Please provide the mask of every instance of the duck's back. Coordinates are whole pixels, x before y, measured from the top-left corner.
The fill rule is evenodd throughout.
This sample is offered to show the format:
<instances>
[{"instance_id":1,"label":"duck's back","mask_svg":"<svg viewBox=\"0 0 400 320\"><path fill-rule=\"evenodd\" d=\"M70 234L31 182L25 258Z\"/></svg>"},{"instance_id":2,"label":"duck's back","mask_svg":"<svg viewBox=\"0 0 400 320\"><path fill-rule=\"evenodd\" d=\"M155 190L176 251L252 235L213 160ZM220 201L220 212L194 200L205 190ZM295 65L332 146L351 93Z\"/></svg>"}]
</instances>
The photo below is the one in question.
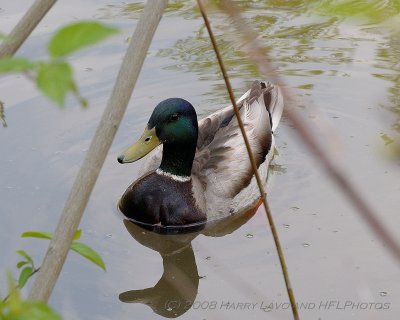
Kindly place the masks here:
<instances>
[{"instance_id":1,"label":"duck's back","mask_svg":"<svg viewBox=\"0 0 400 320\"><path fill-rule=\"evenodd\" d=\"M245 203L250 203L257 199L259 195L257 190L252 186L253 172L251 165L238 123L231 106L230 106L203 119L199 122L199 130L198 147L191 174L198 177L202 183L206 193L207 213L215 217L238 211L242 210ZM273 141L273 131L277 126L283 110L283 101L279 88L270 84L255 81L249 91L238 100L238 105L243 123L251 146L256 163L264 179L266 179L268 164L272 157Z\"/></svg>"}]
</instances>

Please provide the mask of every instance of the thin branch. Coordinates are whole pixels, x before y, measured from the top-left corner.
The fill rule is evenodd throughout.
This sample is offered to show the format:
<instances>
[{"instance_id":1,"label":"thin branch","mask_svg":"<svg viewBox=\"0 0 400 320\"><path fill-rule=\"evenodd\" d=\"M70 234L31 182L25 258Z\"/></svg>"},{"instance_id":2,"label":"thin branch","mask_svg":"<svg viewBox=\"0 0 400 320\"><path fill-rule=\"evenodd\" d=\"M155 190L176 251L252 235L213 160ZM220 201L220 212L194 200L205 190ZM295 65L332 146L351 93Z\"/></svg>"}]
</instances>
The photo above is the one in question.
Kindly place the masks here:
<instances>
[{"instance_id":1,"label":"thin branch","mask_svg":"<svg viewBox=\"0 0 400 320\"><path fill-rule=\"evenodd\" d=\"M5 119L4 107L4 103L0 100L0 119L4 128L6 128L7 127L7 123Z\"/></svg>"},{"instance_id":2,"label":"thin branch","mask_svg":"<svg viewBox=\"0 0 400 320\"><path fill-rule=\"evenodd\" d=\"M40 270L40 266L39 268L34 268L34 269L30 275L29 275L28 279L32 277L34 275ZM10 295L9 293L2 301L3 303L7 301L9 299ZM15 286L15 289L22 289L19 285L19 284Z\"/></svg>"},{"instance_id":3,"label":"thin branch","mask_svg":"<svg viewBox=\"0 0 400 320\"><path fill-rule=\"evenodd\" d=\"M285 283L291 306L294 319L298 320L299 316L292 286L289 277L289 275L282 248L280 243L279 238L273 219L272 214L268 205L265 192L250 145L247 136L233 92L230 81L227 74L222 57L221 56L206 13L201 0L197 0L204 22L206 26L222 73L237 120L243 137L251 164L257 183L272 233L278 254Z\"/></svg>"},{"instance_id":4,"label":"thin branch","mask_svg":"<svg viewBox=\"0 0 400 320\"><path fill-rule=\"evenodd\" d=\"M362 196L347 178L344 172L338 168L325 152L317 141L305 122L293 107L286 107L284 111L286 116L293 125L304 144L319 161L322 165L327 173L337 185L339 190L346 196L349 201L371 229L385 245L394 257L400 262L400 246L392 236L380 220L378 216L366 202ZM286 106L295 104L293 95L284 83L281 78L268 60L268 54L259 43L257 39L257 35L249 26L241 15L240 9L231 0L221 0L221 6L233 19L237 29L248 42L247 49L248 56L255 64L263 75L267 76L280 86L286 102L291 102Z\"/></svg>"},{"instance_id":5,"label":"thin branch","mask_svg":"<svg viewBox=\"0 0 400 320\"><path fill-rule=\"evenodd\" d=\"M43 18L46 14L56 2L56 0L36 0L18 23L4 41L0 44L0 58L3 58L7 56L13 56L20 47Z\"/></svg>"}]
</instances>

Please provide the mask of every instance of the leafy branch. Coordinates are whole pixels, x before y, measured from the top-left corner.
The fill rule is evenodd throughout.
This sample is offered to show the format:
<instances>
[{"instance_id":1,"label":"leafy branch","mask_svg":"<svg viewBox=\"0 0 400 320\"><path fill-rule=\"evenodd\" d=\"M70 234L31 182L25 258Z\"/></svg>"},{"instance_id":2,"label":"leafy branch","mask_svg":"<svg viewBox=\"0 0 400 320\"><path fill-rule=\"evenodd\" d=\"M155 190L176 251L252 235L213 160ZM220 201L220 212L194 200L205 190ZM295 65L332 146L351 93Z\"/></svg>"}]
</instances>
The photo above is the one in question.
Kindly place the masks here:
<instances>
[{"instance_id":1,"label":"leafy branch","mask_svg":"<svg viewBox=\"0 0 400 320\"><path fill-rule=\"evenodd\" d=\"M77 230L74 235L73 240L71 244L70 249L87 259L105 271L106 271L106 267L104 262L100 255L93 249L87 245L81 242L78 242L82 234L81 230ZM21 234L21 238L34 238L51 240L53 238L53 234L49 232L41 232L29 231ZM29 263L29 259L25 259L25 264ZM32 264L32 270L35 270L34 266Z\"/></svg>"},{"instance_id":2,"label":"leafy branch","mask_svg":"<svg viewBox=\"0 0 400 320\"><path fill-rule=\"evenodd\" d=\"M15 282L10 274L8 276L8 281L9 295L4 299L0 301L0 319L9 320L13 320L17 319L22 320L40 320L44 319L49 320L62 320L61 316L59 315L46 304L42 302L37 301L25 300L21 298L19 287Z\"/></svg>"},{"instance_id":3,"label":"leafy branch","mask_svg":"<svg viewBox=\"0 0 400 320\"><path fill-rule=\"evenodd\" d=\"M0 73L22 73L35 82L38 89L51 100L61 107L65 106L65 100L67 93L72 93L79 101L84 108L89 104L79 93L73 74L72 68L66 60L67 56L75 52L88 46L93 45L117 33L118 29L104 25L98 22L92 21L82 21L64 26L55 33L50 40L47 49L49 55L49 59L45 61L34 61L27 58L15 57L7 57L0 59ZM0 107L0 119L3 119L2 115Z\"/></svg>"},{"instance_id":4,"label":"leafy branch","mask_svg":"<svg viewBox=\"0 0 400 320\"><path fill-rule=\"evenodd\" d=\"M21 269L20 274L18 280L18 288L21 289L24 287L29 278L35 274L41 268L35 268L34 262L32 258L25 251L21 250L17 250L16 253L17 253L24 258L23 260L19 261L16 265L18 269Z\"/></svg>"},{"instance_id":5,"label":"leafy branch","mask_svg":"<svg viewBox=\"0 0 400 320\"><path fill-rule=\"evenodd\" d=\"M30 278L36 273L40 270L40 267L36 268L33 259L26 251L22 250L18 250L15 252L23 258L23 259L17 262L16 266L20 271L20 272L16 286L14 282L10 288L10 292L3 300L0 304L0 316L1 314L2 304L6 303L13 295L13 290L18 290L22 289ZM80 239L82 232L81 230L77 230L74 235L73 240L71 244L70 249L74 251L98 266L106 272L106 267L104 262L100 255L93 249L87 245L81 242L76 241ZM21 234L21 238L34 238L51 240L53 237L53 233L47 232L28 231Z\"/></svg>"},{"instance_id":6,"label":"leafy branch","mask_svg":"<svg viewBox=\"0 0 400 320\"><path fill-rule=\"evenodd\" d=\"M21 298L20 291L31 277L40 270L40 267L36 268L33 259L25 250L16 250L17 254L23 258L17 262L16 266L20 271L17 283L9 273L8 277L8 295L4 298L0 298L0 319L5 320L17 319L24 320L40 320L44 319L53 320L62 320L61 316L59 315L46 304L42 302L27 300ZM77 230L74 235L70 249L76 252L90 261L97 265L105 271L106 269L105 264L101 257L97 252L87 245L78 241L82 234L81 230ZM27 231L20 235L24 238L52 239L53 233L45 232Z\"/></svg>"}]
</instances>

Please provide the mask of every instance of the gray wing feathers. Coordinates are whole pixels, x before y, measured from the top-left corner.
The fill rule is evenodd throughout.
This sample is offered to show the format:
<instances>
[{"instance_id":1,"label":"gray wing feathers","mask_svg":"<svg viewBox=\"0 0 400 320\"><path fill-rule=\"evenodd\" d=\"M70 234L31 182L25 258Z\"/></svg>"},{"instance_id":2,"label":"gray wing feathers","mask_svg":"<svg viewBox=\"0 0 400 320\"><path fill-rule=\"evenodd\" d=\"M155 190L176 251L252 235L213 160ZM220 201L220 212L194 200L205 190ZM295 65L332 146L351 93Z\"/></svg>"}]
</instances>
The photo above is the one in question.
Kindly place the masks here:
<instances>
[{"instance_id":1,"label":"gray wing feathers","mask_svg":"<svg viewBox=\"0 0 400 320\"><path fill-rule=\"evenodd\" d=\"M199 122L199 136L196 155L193 165L192 174L198 177L207 191L224 198L231 198L250 183L252 176L251 166L237 120L230 106L205 118ZM255 81L250 90L238 100L238 105L244 125L256 162L258 167L263 161L271 146L272 128L276 128L282 113L283 105L279 88L268 83L262 83Z\"/></svg>"}]
</instances>

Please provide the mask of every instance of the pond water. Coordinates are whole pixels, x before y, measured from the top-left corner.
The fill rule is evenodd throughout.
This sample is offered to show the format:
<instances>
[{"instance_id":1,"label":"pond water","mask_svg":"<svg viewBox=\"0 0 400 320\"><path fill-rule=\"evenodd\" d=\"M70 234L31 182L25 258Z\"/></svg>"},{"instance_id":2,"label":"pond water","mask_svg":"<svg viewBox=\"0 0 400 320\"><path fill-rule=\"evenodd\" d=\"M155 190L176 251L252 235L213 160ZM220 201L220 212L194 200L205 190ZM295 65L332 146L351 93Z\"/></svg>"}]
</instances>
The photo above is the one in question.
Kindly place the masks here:
<instances>
[{"instance_id":1,"label":"pond water","mask_svg":"<svg viewBox=\"0 0 400 320\"><path fill-rule=\"evenodd\" d=\"M100 252L107 266L106 274L74 253L70 254L49 303L67 319L158 319L178 316L182 319L291 319L291 313L273 240L262 208L210 231L173 238L152 235L122 221L115 209L117 200L132 181L142 162L122 166L115 161L119 153L140 135L155 105L167 97L181 97L191 101L201 117L229 103L201 18L191 1L173 1L161 21L127 111L99 178L82 221L83 241ZM297 89L298 107L329 153L363 195L398 241L400 175L399 162L388 157L392 140L400 132L400 44L398 35L390 28L374 28L365 21L352 21L309 14L301 1L242 1L242 6L264 43L270 46L273 59L288 85ZM114 0L70 0L57 3L17 54L37 59L45 57L45 46L50 36L58 27L75 20L97 19L121 28L121 34L101 44L70 57L81 92L90 102L90 107L84 111L72 97L62 111L43 98L28 80L18 75L8 75L0 79L0 100L4 102L8 128L0 128L0 247L1 285L5 288L5 271L18 261L14 250L25 249L40 262L47 248L45 241L20 239L18 234L28 230L53 231L74 179L85 155L108 98L130 36L143 7L141 2L128 3ZM282 243L302 319L396 319L400 313L400 280L399 265L365 224L297 138L295 131L284 118L277 131L276 142L279 151L271 168L268 189L268 199ZM216 31L237 96L245 92L252 81L261 77L252 65L238 51L242 45L226 17L218 11L209 15ZM8 33L30 4L31 0L0 2L0 32Z\"/></svg>"}]
</instances>

